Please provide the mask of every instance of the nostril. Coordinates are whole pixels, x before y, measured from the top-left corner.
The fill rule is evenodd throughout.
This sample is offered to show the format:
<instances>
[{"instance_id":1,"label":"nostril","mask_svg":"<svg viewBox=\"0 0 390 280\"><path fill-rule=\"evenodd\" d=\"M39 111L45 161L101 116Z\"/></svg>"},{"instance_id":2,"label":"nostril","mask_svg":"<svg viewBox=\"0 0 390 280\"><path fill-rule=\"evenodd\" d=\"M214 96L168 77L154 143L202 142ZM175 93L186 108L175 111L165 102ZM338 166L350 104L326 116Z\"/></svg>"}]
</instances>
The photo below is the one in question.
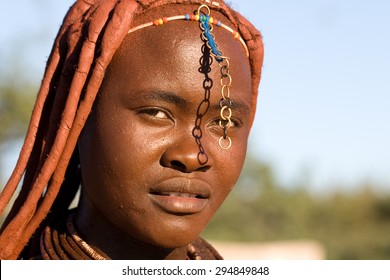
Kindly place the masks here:
<instances>
[{"instance_id":1,"label":"nostril","mask_svg":"<svg viewBox=\"0 0 390 280\"><path fill-rule=\"evenodd\" d=\"M181 162L177 160L173 160L172 162L171 160L171 164L172 168L179 170L184 171L186 170L186 166Z\"/></svg>"},{"instance_id":2,"label":"nostril","mask_svg":"<svg viewBox=\"0 0 390 280\"><path fill-rule=\"evenodd\" d=\"M211 164L201 163L195 153L192 153L188 155L185 153L177 153L179 154L172 153L172 149L171 151L165 152L160 159L160 163L162 167L169 168L179 171L183 173L199 172L206 172L211 168Z\"/></svg>"},{"instance_id":3,"label":"nostril","mask_svg":"<svg viewBox=\"0 0 390 280\"><path fill-rule=\"evenodd\" d=\"M205 172L210 169L210 166L209 166L205 165L207 166L202 166L198 168L198 171Z\"/></svg>"}]
</instances>

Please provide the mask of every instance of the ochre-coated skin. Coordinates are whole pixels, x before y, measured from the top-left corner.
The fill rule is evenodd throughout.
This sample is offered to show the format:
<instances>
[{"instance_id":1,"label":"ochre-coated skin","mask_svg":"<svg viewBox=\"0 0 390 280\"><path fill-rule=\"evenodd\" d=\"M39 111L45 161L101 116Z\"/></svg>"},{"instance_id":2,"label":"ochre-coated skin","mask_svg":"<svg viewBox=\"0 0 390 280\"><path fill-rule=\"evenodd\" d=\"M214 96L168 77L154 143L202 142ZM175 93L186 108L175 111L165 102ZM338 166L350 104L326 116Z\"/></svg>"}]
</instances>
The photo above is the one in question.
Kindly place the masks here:
<instances>
[{"instance_id":1,"label":"ochre-coated skin","mask_svg":"<svg viewBox=\"0 0 390 280\"><path fill-rule=\"evenodd\" d=\"M141 161L144 170L137 173L149 172L151 167L162 172L149 177L152 185L161 178L162 182L150 187L146 183L138 190L149 189L148 197L155 207L150 216L159 221L153 226L144 223L141 216L146 210L133 211L140 228L128 230L132 222L121 214L130 212L122 209L131 202L134 207L147 204L142 195L132 200L126 193L130 188L115 183L120 179L110 175L109 182L101 180L110 169L112 158L104 154L112 148L98 144L103 140L103 131L108 144L127 133L110 122L111 132L120 129L120 134L107 136L108 130L102 131L98 126L91 131L91 123L108 129L108 124L103 122L102 114L106 112L99 103L110 103L102 100L95 104L97 95L109 94L119 88L118 78L109 83L110 76L122 75L134 81L150 79L149 87L158 76L164 83L175 84L175 71L182 71L180 79L190 76L193 84L192 91L205 96L205 90L198 91L198 77L192 74L190 68L171 70L171 60L192 60L187 50L180 48L184 39L196 45L194 37L199 38L199 28L187 29L184 25L197 24L193 22L174 23L170 34L160 32L164 26L153 34L138 32L129 36L130 40L140 36L129 54L124 43L121 56L134 56L127 62L144 64L143 72L124 75L121 70L109 70L103 89L102 84L107 68L131 27L163 17L194 12L205 0L79 0L74 3L65 17L54 42L17 164L0 196L0 214L8 204L11 208L0 229L0 259L25 259L34 258L40 254L46 259L60 259L64 256L55 252L60 244L48 244L59 240L53 230L54 237L46 245L41 241L42 231L65 227L64 219L69 213L69 207L81 185L79 151L83 152L81 166L84 180L77 224L81 229L83 238L104 255L114 258L184 258L184 238L190 240L208 222L203 217L213 212L224 195L216 196L214 190L231 188L241 167L240 162L232 159L243 157L243 153L236 157L240 150L245 150L237 139L249 128L244 116L240 117L238 108L234 108L233 115L243 119L243 125L239 125L240 121L235 121L236 127L228 132L233 141L233 152L217 151L210 141L218 139L214 124L209 117L215 109L201 117L194 117L194 124L201 126L202 136L200 143L195 137L200 135L200 130L195 125L194 141L201 153L204 149L209 158L208 162L190 172L188 161L173 159L171 150L189 141L187 133L183 132L181 141L177 141L177 131L183 122L175 112L163 113L154 108L146 111L138 110L136 116L153 117L146 120L173 121L171 129L158 140L161 145L173 144L165 152L156 142L151 146L155 149L146 160L151 161L160 148L160 168L144 163L145 145L152 144L145 136L149 136L144 130L142 142L137 138L131 143L135 146L126 146L125 151L136 150L133 160L138 162L124 161L123 168L137 166ZM249 111L249 127L254 118L264 52L261 34L252 24L220 0L213 0L212 15L239 31L248 48L251 77L251 108L241 101L242 115ZM217 41L226 55L232 57L233 95L242 97L234 91L246 87L245 73L247 65L233 45L229 32L215 28ZM163 68L165 72L153 73L150 60L137 53L142 40L147 44L172 44L175 49L157 48L147 55L152 59L159 53L157 60L169 60ZM162 99L173 105L181 104L180 108L189 108L186 99L177 98L188 85L164 95L161 91L144 93L143 97ZM118 119L122 103L116 102L115 113L103 118ZM157 208L161 216L176 217L176 228L167 220L157 218ZM215 85L212 91L213 99L218 89L214 63L212 76ZM79 142L80 135L94 106L93 113L83 137ZM166 236L167 228L180 229L175 236ZM190 246L188 252L189 259L196 258L194 247ZM172 174L184 174L192 179L174 175L174 179L164 180ZM211 249L211 254L202 254L206 259L218 257ZM193 231L183 231L190 228L190 219L202 221L191 225ZM104 193L110 192L111 188L115 190L110 197L103 199ZM17 190L21 190L12 204L11 199ZM97 159L89 166L84 163L89 159ZM121 150L117 160L128 155ZM150 229L147 235L143 236L141 229ZM93 132L101 131L101 137L94 137ZM117 174L133 173L119 169ZM229 178L226 185L220 173ZM193 105L202 109L205 102ZM79 258L78 252L68 257ZM84 242L79 249L85 251ZM138 71L136 67L126 72ZM225 168L232 160L233 166ZM215 175L199 175L199 172L210 174ZM226 18L215 12L219 10ZM190 176L203 177L197 180ZM212 100L212 106L219 106ZM234 106L240 103L235 99ZM204 248L210 247L201 242ZM96 223L91 222L96 216Z\"/></svg>"},{"instance_id":2,"label":"ochre-coated skin","mask_svg":"<svg viewBox=\"0 0 390 280\"><path fill-rule=\"evenodd\" d=\"M230 149L224 150L217 143L223 132L218 125L220 117L219 102L221 98L220 69L215 59L211 66L210 76L214 83L211 91L210 108L201 121L202 138L201 142L209 161L204 165L198 160L199 147L192 133L198 108L205 96L203 85L205 75L199 72L202 44L198 22L174 21L160 27L148 27L128 35L110 64L94 107L79 140L80 161L82 176L82 195L76 219L76 225L82 237L95 249L110 258L117 259L186 259L186 246L198 236L213 216L233 187L240 173L245 157L250 126L251 97L252 91L250 67L242 45L225 30L214 28L215 37L221 51L230 58L232 82L231 98L238 107L233 109L233 126L227 132L233 143ZM203 198L184 198L161 195L165 191L197 194ZM151 11L138 19L143 23L160 16Z\"/></svg>"}]
</instances>

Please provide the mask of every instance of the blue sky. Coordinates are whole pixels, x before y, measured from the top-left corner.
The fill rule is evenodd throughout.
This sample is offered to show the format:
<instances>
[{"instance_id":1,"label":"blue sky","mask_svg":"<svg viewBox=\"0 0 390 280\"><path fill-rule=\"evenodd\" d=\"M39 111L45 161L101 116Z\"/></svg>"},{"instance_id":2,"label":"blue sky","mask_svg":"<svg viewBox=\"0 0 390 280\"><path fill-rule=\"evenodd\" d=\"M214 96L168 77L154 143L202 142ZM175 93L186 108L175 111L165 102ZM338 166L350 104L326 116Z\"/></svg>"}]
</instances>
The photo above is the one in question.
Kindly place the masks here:
<instances>
[{"instance_id":1,"label":"blue sky","mask_svg":"<svg viewBox=\"0 0 390 280\"><path fill-rule=\"evenodd\" d=\"M315 188L323 188L333 185L353 185L365 181L373 181L390 188L390 108L390 2L377 0L369 1L340 1L318 0L311 1L234 1L234 6L251 20L262 31L266 48L264 70L260 91L259 106L252 142L257 155L273 163L285 182L293 182L307 176Z\"/></svg>"},{"instance_id":2,"label":"blue sky","mask_svg":"<svg viewBox=\"0 0 390 280\"><path fill-rule=\"evenodd\" d=\"M385 0L355 1L350 0L338 1L333 0L301 1L236 1L230 1L231 5L252 21L262 32L265 44L265 56L263 74L260 90L258 110L250 142L250 152L262 160L272 164L281 182L288 185L307 179L313 189L326 191L328 187L341 186L351 188L362 182L373 182L390 189L390 58L390 1ZM24 0L4 3L0 12L0 71L16 63L24 69L24 75L39 82L56 32L68 7L73 1Z\"/></svg>"}]
</instances>

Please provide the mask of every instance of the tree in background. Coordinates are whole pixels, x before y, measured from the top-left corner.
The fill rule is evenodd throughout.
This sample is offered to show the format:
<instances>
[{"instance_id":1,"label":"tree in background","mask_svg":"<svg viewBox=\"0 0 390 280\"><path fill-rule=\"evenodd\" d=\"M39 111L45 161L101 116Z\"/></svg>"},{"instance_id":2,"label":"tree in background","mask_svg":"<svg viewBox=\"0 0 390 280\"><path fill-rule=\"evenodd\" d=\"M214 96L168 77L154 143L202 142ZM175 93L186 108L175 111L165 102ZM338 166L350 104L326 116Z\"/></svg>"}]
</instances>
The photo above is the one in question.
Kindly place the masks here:
<instances>
[{"instance_id":1,"label":"tree in background","mask_svg":"<svg viewBox=\"0 0 390 280\"><path fill-rule=\"evenodd\" d=\"M15 77L16 78L8 79L0 78L0 174L1 190L5 184L5 181L10 174L4 174L4 170L12 168L14 163L5 162L5 156L8 150L20 145L20 142L26 133L27 127L32 110L34 95L36 91L36 87L29 85L27 82L13 83L19 78ZM0 218L0 224L3 220L5 215L4 212Z\"/></svg>"},{"instance_id":2,"label":"tree in background","mask_svg":"<svg viewBox=\"0 0 390 280\"><path fill-rule=\"evenodd\" d=\"M7 143L20 139L26 132L28 122L31 114L34 97L34 92L36 91L36 87L31 86L26 83L19 84L15 84L11 82L0 82L0 147Z\"/></svg>"},{"instance_id":3,"label":"tree in background","mask_svg":"<svg viewBox=\"0 0 390 280\"><path fill-rule=\"evenodd\" d=\"M327 193L311 194L307 185L297 186L280 186L271 166L249 156L241 177L231 194L203 234L204 237L221 240L229 240L245 242L261 242L283 240L289 240L310 239L319 241L324 245L329 259L390 259L390 192L378 193L372 185L364 184L356 187L354 192L340 191L334 191Z\"/></svg>"}]
</instances>

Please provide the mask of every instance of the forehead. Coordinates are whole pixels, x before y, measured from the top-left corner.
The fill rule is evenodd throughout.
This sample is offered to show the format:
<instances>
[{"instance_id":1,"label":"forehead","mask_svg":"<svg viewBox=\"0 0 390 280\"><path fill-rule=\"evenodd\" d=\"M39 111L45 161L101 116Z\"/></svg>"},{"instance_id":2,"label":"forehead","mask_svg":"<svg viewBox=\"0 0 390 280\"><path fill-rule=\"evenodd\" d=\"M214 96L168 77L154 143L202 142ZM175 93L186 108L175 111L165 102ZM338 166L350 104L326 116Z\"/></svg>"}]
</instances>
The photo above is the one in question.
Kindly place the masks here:
<instances>
[{"instance_id":1,"label":"forehead","mask_svg":"<svg viewBox=\"0 0 390 280\"><path fill-rule=\"evenodd\" d=\"M128 34L113 58L108 68L106 79L113 80L126 80L131 78L137 86L146 86L150 87L152 83L168 87L177 85L184 89L198 86L203 84L205 76L199 73L202 61L203 54L202 48L204 44L201 39L201 30L198 22L181 20L175 20L160 26L150 26ZM249 61L246 56L244 48L241 43L234 39L232 34L226 30L215 26L212 32L220 51L230 59L230 69L233 80L233 88L247 93L245 98L250 105L251 81ZM154 9L136 18L133 26L150 22L157 18L193 13L199 7L191 5L165 5L158 9ZM220 68L215 59L211 66L210 77L216 85L220 77ZM227 24L227 20L223 15L212 10L210 14Z\"/></svg>"}]
</instances>

